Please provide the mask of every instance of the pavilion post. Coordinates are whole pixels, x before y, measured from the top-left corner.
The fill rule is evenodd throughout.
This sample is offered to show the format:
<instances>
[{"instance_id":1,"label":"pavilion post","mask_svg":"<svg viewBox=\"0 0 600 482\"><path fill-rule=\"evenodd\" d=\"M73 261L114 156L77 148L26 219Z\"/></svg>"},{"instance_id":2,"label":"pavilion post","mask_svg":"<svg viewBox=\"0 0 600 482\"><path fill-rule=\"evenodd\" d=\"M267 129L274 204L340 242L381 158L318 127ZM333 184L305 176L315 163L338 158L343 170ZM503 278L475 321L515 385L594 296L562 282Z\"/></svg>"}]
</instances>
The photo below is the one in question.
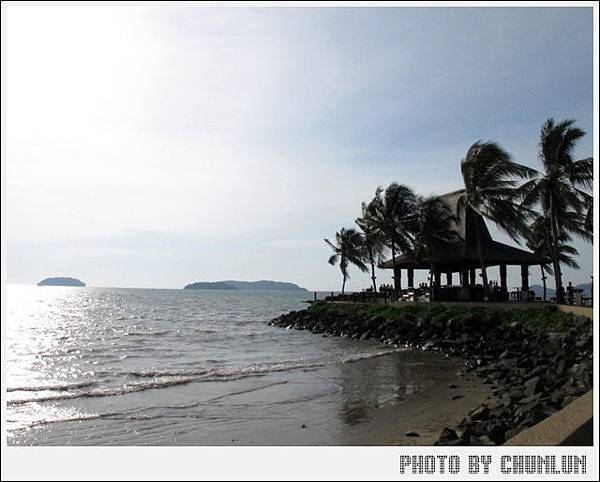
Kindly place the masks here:
<instances>
[{"instance_id":1,"label":"pavilion post","mask_svg":"<svg viewBox=\"0 0 600 482\"><path fill-rule=\"evenodd\" d=\"M473 268L469 270L470 286L474 286L477 284L476 281L476 272L475 268Z\"/></svg>"},{"instance_id":2,"label":"pavilion post","mask_svg":"<svg viewBox=\"0 0 600 482\"><path fill-rule=\"evenodd\" d=\"M469 285L468 274L468 270L464 269L460 271L460 276L461 286L464 287L468 287Z\"/></svg>"},{"instance_id":3,"label":"pavilion post","mask_svg":"<svg viewBox=\"0 0 600 482\"><path fill-rule=\"evenodd\" d=\"M434 272L435 286L438 287L441 285L441 272L437 271Z\"/></svg>"},{"instance_id":4,"label":"pavilion post","mask_svg":"<svg viewBox=\"0 0 600 482\"><path fill-rule=\"evenodd\" d=\"M527 264L523 264L522 266L521 264L521 288L522 292L528 292L529 290L529 267Z\"/></svg>"},{"instance_id":5,"label":"pavilion post","mask_svg":"<svg viewBox=\"0 0 600 482\"><path fill-rule=\"evenodd\" d=\"M412 268L408 268L407 272L408 282L408 287L410 288L414 288L414 269Z\"/></svg>"},{"instance_id":6,"label":"pavilion post","mask_svg":"<svg viewBox=\"0 0 600 482\"><path fill-rule=\"evenodd\" d=\"M398 293L401 289L401 268L399 267L394 267L394 290Z\"/></svg>"},{"instance_id":7,"label":"pavilion post","mask_svg":"<svg viewBox=\"0 0 600 482\"><path fill-rule=\"evenodd\" d=\"M453 273L450 272L446 273L446 283L449 287L450 286L452 285L452 274Z\"/></svg>"},{"instance_id":8,"label":"pavilion post","mask_svg":"<svg viewBox=\"0 0 600 482\"><path fill-rule=\"evenodd\" d=\"M503 291L507 291L507 268L506 264L500 264L499 268L500 274L500 284L501 288Z\"/></svg>"}]
</instances>

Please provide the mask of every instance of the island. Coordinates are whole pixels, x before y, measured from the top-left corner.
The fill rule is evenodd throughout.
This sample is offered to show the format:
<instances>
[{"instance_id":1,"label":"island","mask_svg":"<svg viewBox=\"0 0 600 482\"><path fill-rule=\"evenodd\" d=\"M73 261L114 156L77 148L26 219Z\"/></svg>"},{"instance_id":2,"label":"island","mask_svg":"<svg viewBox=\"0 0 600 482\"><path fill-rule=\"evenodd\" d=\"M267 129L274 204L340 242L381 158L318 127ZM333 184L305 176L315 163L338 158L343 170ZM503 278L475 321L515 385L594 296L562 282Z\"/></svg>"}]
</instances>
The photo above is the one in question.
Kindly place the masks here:
<instances>
[{"instance_id":1,"label":"island","mask_svg":"<svg viewBox=\"0 0 600 482\"><path fill-rule=\"evenodd\" d=\"M85 287L86 285L85 283L77 279L69 277L53 277L44 279L37 283L37 286L57 286L78 287Z\"/></svg>"},{"instance_id":2,"label":"island","mask_svg":"<svg viewBox=\"0 0 600 482\"><path fill-rule=\"evenodd\" d=\"M237 287L228 284L224 282L195 282L185 286L184 289L200 289L221 290L236 290Z\"/></svg>"},{"instance_id":3,"label":"island","mask_svg":"<svg viewBox=\"0 0 600 482\"><path fill-rule=\"evenodd\" d=\"M264 291L307 291L307 290L293 283L267 280L249 281L225 280L226 281L206 282L197 282L186 285L183 289L203 289L226 290L241 290Z\"/></svg>"}]
</instances>

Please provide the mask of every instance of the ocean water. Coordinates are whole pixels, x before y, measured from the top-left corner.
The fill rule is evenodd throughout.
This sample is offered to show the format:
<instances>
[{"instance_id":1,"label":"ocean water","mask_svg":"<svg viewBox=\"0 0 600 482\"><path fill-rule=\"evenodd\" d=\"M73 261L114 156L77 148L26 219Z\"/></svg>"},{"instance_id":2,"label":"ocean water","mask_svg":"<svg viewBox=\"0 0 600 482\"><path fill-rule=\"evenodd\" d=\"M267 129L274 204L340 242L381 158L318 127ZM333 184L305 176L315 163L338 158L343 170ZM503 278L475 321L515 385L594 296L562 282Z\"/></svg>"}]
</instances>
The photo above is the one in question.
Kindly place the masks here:
<instances>
[{"instance_id":1,"label":"ocean water","mask_svg":"<svg viewBox=\"0 0 600 482\"><path fill-rule=\"evenodd\" d=\"M12 445L312 445L360 443L359 430L384 407L398 406L417 392L432 391L456 369L456 364L436 354L417 352L369 341L359 341L267 326L268 320L282 313L307 307L303 301L313 293L44 287L9 285L7 292L6 358L7 444Z\"/></svg>"}]
</instances>

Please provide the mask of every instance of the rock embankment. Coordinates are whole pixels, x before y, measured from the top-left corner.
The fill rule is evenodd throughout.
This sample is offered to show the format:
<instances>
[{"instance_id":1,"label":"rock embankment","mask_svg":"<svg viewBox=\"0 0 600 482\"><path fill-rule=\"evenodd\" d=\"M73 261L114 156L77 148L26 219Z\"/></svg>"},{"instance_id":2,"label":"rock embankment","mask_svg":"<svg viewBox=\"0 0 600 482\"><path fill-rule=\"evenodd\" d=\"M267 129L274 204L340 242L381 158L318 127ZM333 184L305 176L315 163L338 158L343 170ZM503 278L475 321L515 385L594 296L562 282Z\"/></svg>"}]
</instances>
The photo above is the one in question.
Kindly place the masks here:
<instances>
[{"instance_id":1,"label":"rock embankment","mask_svg":"<svg viewBox=\"0 0 600 482\"><path fill-rule=\"evenodd\" d=\"M591 389L593 380L593 326L590 318L575 316L567 329L559 332L525 326L525 323L492 323L488 320L478 323L474 320L452 316L445 320L438 317L434 320L412 316L410 320L391 319L384 316L367 316L360 310L306 310L281 315L269 323L274 326L349 337L355 339L374 339L384 343L424 350L431 350L463 358L466 370L476 372L493 391L494 398L473 409L457 427L448 427L443 430L436 445L499 445L525 429L536 424Z\"/></svg>"}]
</instances>

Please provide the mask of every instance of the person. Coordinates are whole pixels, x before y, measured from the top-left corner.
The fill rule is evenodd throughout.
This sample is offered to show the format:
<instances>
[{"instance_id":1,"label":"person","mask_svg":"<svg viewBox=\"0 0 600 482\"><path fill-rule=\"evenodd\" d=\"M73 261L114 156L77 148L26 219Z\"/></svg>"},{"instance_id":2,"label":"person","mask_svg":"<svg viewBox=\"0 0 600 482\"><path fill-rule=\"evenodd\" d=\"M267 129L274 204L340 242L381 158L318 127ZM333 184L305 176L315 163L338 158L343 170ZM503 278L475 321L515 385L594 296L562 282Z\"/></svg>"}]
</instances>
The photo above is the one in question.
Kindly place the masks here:
<instances>
[{"instance_id":1,"label":"person","mask_svg":"<svg viewBox=\"0 0 600 482\"><path fill-rule=\"evenodd\" d=\"M568 283L567 292L567 297L568 303L569 305L573 305L574 301L574 293L575 291L573 285L572 287L572 282L570 282Z\"/></svg>"}]
</instances>

